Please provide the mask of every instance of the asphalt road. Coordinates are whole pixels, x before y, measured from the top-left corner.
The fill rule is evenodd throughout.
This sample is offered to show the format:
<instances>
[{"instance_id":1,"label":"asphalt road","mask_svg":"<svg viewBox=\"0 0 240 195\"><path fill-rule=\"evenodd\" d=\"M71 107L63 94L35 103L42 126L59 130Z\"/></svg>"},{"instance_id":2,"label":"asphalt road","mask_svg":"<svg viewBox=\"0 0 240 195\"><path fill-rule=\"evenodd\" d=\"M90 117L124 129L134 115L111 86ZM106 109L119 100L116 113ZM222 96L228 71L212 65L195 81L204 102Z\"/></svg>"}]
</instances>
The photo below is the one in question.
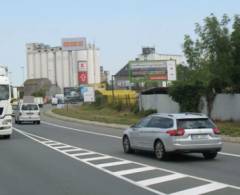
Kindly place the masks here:
<instances>
[{"instance_id":1,"label":"asphalt road","mask_svg":"<svg viewBox=\"0 0 240 195\"><path fill-rule=\"evenodd\" d=\"M225 143L222 153L214 160L204 160L201 155L178 155L174 156L167 161L159 161L155 159L152 153L139 152L129 155L123 153L121 143L122 130L102 127L92 125L71 123L50 118L44 117L41 125L24 124L22 125L14 125L15 130L10 140L0 139L0 152L1 156L0 161L0 195L36 195L40 194L51 195L103 195L114 194L129 195L136 194L140 195L163 194L230 194L240 194L240 144Z\"/></svg>"}]
</instances>

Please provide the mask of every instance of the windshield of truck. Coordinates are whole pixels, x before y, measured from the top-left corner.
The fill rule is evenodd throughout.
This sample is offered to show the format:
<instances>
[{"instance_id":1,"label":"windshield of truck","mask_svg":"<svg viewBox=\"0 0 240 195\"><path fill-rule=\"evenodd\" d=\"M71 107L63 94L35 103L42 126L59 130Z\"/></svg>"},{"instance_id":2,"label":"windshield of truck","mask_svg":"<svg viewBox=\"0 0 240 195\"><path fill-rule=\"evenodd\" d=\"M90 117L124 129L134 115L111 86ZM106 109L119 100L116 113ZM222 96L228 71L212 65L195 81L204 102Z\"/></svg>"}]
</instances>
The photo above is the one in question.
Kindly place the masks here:
<instances>
[{"instance_id":1,"label":"windshield of truck","mask_svg":"<svg viewBox=\"0 0 240 195\"><path fill-rule=\"evenodd\" d=\"M7 85L0 85L0 100L8 100L9 98L9 86Z\"/></svg>"}]
</instances>

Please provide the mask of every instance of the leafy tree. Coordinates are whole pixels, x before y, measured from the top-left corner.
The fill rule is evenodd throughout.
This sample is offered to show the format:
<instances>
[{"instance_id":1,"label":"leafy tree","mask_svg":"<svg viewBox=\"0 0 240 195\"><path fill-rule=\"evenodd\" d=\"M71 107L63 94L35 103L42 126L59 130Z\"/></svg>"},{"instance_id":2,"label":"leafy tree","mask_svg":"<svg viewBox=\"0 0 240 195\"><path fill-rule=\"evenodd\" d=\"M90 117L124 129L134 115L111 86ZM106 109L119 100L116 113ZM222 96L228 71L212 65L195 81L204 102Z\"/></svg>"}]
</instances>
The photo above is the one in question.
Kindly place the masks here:
<instances>
[{"instance_id":1,"label":"leafy tree","mask_svg":"<svg viewBox=\"0 0 240 195\"><path fill-rule=\"evenodd\" d=\"M234 91L239 93L240 91L240 81L239 77L240 73L240 16L236 15L234 19L233 27L233 31L231 35L232 53L233 63L231 79L232 79L232 86Z\"/></svg>"},{"instance_id":2,"label":"leafy tree","mask_svg":"<svg viewBox=\"0 0 240 195\"><path fill-rule=\"evenodd\" d=\"M185 35L183 47L183 50L187 60L189 67L179 67L177 71L178 76L180 80L173 84L173 89L180 85L184 89L192 89L188 90L188 96L183 96L179 99L174 96L175 93L172 93L174 99L176 99L180 104L189 101L193 100L188 97L198 97L204 95L206 98L208 105L208 114L210 117L213 104L214 100L217 93L222 91L226 88L230 86L231 80L232 61L231 44L231 37L228 29L228 25L230 21L227 15L223 16L220 22L212 13L210 16L205 18L202 27L200 24L196 24L195 32L197 36L196 40L194 42L189 35ZM186 111L192 111L191 107L186 107L182 104L184 110L187 109ZM197 103L194 103L194 112L197 108ZM196 98L197 101L200 101L200 98Z\"/></svg>"}]
</instances>

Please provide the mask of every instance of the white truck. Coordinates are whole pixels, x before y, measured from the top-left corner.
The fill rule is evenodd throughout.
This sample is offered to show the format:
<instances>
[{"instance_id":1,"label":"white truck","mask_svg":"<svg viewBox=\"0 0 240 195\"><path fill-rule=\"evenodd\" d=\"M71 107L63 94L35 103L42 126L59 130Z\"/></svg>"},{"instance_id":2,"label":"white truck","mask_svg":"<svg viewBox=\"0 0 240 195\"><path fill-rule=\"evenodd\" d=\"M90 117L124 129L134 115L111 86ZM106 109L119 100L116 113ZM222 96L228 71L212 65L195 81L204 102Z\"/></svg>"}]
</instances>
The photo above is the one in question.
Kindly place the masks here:
<instances>
[{"instance_id":1,"label":"white truck","mask_svg":"<svg viewBox=\"0 0 240 195\"><path fill-rule=\"evenodd\" d=\"M11 100L11 95L10 80L9 80L7 67L0 65L0 136L2 136L7 139L9 139L12 133L12 107L10 102Z\"/></svg>"}]
</instances>

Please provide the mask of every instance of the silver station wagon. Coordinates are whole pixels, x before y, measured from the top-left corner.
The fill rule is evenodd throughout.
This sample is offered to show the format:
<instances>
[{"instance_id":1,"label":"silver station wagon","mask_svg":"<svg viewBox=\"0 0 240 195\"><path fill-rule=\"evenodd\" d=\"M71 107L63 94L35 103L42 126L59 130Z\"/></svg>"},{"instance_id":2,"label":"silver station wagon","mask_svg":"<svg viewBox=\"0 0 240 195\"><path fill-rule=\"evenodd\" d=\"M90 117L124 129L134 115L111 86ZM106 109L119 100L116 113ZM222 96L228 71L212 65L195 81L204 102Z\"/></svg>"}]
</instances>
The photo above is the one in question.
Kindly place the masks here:
<instances>
[{"instance_id":1,"label":"silver station wagon","mask_svg":"<svg viewBox=\"0 0 240 195\"><path fill-rule=\"evenodd\" d=\"M125 153L131 153L136 149L143 150L154 151L155 155L157 159L164 159L168 153L174 152L191 153L202 153L206 159L214 159L217 155L218 151L220 151L222 147L222 142L220 136L219 137L220 131L216 126L206 115L197 113L188 113L168 114L156 113L144 118L136 124L124 131L122 140L123 148Z\"/></svg>"}]
</instances>

